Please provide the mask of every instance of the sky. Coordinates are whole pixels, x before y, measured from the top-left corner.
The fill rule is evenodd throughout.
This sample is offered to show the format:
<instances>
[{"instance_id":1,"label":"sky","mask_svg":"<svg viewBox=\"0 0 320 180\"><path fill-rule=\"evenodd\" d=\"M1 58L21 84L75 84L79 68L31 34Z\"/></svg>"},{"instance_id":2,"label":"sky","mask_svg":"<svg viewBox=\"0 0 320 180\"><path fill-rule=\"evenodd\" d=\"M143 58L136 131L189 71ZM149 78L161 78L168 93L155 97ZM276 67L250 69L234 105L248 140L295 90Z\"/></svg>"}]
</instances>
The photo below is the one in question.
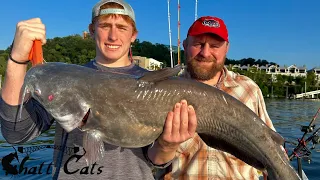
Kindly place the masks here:
<instances>
[{"instance_id":1,"label":"sky","mask_svg":"<svg viewBox=\"0 0 320 180\"><path fill-rule=\"evenodd\" d=\"M320 0L266 0L262 1L252 0L198 0L197 16L216 16L222 18L226 23L229 33L230 48L227 57L238 60L244 58L264 59L270 62L274 62L282 66L286 65L288 66L292 65L301 66L306 65L308 70L316 66L320 67L320 34L320 13L319 8L320 4ZM15 32L16 24L21 21L36 17L39 17L46 26L47 38L62 37L75 34L82 34L87 28L91 20L91 12L93 7L97 0L57 0L53 1L33 0L24 1L18 0L2 0L0 8L0 49L5 49L11 45ZM169 44L168 9L168 0L127 0L131 5L135 11L137 26L139 33L137 38L141 41L147 41L154 43ZM181 41L185 39L188 29L195 19L195 0L180 0L180 37ZM172 45L177 45L178 39L178 0L170 0L170 17L172 36Z\"/></svg>"}]
</instances>

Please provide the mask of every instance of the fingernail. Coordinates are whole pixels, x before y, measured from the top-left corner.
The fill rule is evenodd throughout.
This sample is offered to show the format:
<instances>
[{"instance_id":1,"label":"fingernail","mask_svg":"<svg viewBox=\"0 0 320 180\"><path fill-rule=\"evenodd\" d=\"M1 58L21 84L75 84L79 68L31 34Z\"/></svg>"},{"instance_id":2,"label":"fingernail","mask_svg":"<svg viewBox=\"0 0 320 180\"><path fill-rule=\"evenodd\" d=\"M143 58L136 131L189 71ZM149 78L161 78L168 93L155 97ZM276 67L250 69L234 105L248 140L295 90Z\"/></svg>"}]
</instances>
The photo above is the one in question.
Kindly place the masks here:
<instances>
[{"instance_id":1,"label":"fingernail","mask_svg":"<svg viewBox=\"0 0 320 180\"><path fill-rule=\"evenodd\" d=\"M180 107L180 103L177 103L176 106L176 108L179 108Z\"/></svg>"},{"instance_id":2,"label":"fingernail","mask_svg":"<svg viewBox=\"0 0 320 180\"><path fill-rule=\"evenodd\" d=\"M189 105L188 108L190 110L194 110L194 109L192 105Z\"/></svg>"},{"instance_id":3,"label":"fingernail","mask_svg":"<svg viewBox=\"0 0 320 180\"><path fill-rule=\"evenodd\" d=\"M182 100L181 102L182 104L186 104L188 102L186 100Z\"/></svg>"}]
</instances>

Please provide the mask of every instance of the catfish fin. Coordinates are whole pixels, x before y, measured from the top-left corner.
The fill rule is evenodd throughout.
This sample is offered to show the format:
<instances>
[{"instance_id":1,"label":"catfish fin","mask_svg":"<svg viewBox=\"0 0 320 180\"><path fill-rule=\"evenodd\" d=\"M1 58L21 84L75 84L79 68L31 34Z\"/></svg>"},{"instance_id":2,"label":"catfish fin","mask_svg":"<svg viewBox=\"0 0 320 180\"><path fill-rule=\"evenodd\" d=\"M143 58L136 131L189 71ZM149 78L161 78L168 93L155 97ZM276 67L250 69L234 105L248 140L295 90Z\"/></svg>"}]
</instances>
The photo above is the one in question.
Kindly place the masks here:
<instances>
[{"instance_id":1,"label":"catfish fin","mask_svg":"<svg viewBox=\"0 0 320 180\"><path fill-rule=\"evenodd\" d=\"M277 144L282 145L283 145L285 141L283 137L277 132L276 132L269 128L271 137Z\"/></svg>"},{"instance_id":2,"label":"catfish fin","mask_svg":"<svg viewBox=\"0 0 320 180\"><path fill-rule=\"evenodd\" d=\"M101 139L100 132L95 130L91 130L93 131L88 131L84 132L83 143L83 147L85 151L86 152L84 156L87 162L87 165L90 165L100 160L104 157L105 150L103 141Z\"/></svg>"},{"instance_id":3,"label":"catfish fin","mask_svg":"<svg viewBox=\"0 0 320 180\"><path fill-rule=\"evenodd\" d=\"M155 82L163 80L169 78L169 77L177 75L181 70L181 65L178 65L173 68L164 68L159 70L148 72L146 72L143 76L139 78L139 80L144 81L151 82Z\"/></svg>"}]
</instances>

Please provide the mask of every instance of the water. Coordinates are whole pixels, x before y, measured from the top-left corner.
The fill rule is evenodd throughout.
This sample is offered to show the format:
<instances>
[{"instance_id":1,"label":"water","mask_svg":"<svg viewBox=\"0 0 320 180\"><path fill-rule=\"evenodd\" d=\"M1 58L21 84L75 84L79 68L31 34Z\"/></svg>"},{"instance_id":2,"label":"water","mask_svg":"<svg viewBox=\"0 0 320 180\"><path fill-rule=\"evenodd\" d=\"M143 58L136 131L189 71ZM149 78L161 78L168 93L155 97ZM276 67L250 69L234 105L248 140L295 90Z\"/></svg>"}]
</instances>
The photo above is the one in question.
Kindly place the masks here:
<instances>
[{"instance_id":1,"label":"water","mask_svg":"<svg viewBox=\"0 0 320 180\"><path fill-rule=\"evenodd\" d=\"M320 106L320 101L318 100L282 100L266 99L266 104L269 115L273 122L276 129L285 139L290 141L297 142L297 139L302 137L303 133L300 129L302 125L308 126L310 122L314 117L315 114ZM316 171L320 171L320 143L312 152L311 160L310 164L306 161L302 160L302 167L309 180L320 180L320 174ZM320 128L320 113L315 122L316 126L315 129ZM292 150L295 146L290 145L286 147L289 151L289 154L291 154ZM292 163L295 168L297 168L297 159L293 159ZM313 133L309 133L305 138L306 139ZM311 145L307 147L311 147Z\"/></svg>"},{"instance_id":2,"label":"water","mask_svg":"<svg viewBox=\"0 0 320 180\"><path fill-rule=\"evenodd\" d=\"M29 142L22 145L15 145L13 146L7 143L6 142L0 133L0 158L1 162L0 169L0 180L11 179L44 179L52 179L52 168L53 146L52 148L55 130L53 125L49 130L44 133L39 137ZM2 168L4 168L3 163L9 163L13 166L11 167L5 166L12 170L16 169L17 173L21 169L21 173L14 175L10 174L6 175L6 170ZM12 156L16 152L17 157ZM10 155L12 159L8 162L8 158L10 158ZM15 171L10 171L13 173Z\"/></svg>"},{"instance_id":3,"label":"water","mask_svg":"<svg viewBox=\"0 0 320 180\"><path fill-rule=\"evenodd\" d=\"M15 158L12 159L11 165L16 166L17 172L21 166L22 172L17 175L5 175L5 170L3 170L1 164L0 173L0 179L35 179L39 180L46 179L51 179L53 147L47 145L53 145L54 131L54 125L50 130L44 133L39 137L34 140L23 145L23 151L19 152L18 146L13 146L16 148L19 161ZM283 100L266 99L266 104L269 115L273 122L276 129L282 136L288 140L295 141L302 136L302 132L300 130L301 125L308 125L310 121L320 106L320 101ZM320 152L318 153L312 150L312 161L309 163L302 160L302 168L310 180L320 180L320 176L317 172L320 168ZM15 153L15 149L11 145L7 144L3 137L0 134L0 160L2 161L8 158L10 153ZM315 123L320 126L320 114ZM292 161L292 163L295 168L297 168L296 160ZM290 154L293 146L287 146ZM315 149L320 151L320 145ZM21 165L23 161L25 161L24 166ZM26 152L29 152L29 159L28 157ZM29 148L33 146L33 150Z\"/></svg>"}]
</instances>

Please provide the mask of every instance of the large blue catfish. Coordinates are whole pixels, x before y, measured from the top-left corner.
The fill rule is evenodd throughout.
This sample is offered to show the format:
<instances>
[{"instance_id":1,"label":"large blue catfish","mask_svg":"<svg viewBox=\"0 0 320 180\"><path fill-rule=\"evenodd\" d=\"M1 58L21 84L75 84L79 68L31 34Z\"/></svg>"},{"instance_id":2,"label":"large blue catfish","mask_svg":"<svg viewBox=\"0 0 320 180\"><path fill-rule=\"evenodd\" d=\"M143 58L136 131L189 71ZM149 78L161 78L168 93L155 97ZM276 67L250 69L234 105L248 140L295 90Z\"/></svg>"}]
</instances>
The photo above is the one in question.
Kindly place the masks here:
<instances>
[{"instance_id":1,"label":"large blue catfish","mask_svg":"<svg viewBox=\"0 0 320 180\"><path fill-rule=\"evenodd\" d=\"M208 85L192 80L174 76L180 71L180 67L168 68L147 73L141 77L136 77L131 75L100 71L73 64L57 63L48 63L30 68L26 75L24 85L25 91L42 104L45 108L68 133L78 127L86 133L83 145L87 153L86 158L90 164L103 156L103 142L123 147L136 148L145 146L156 140L162 132L167 114L177 102L186 99L195 109L198 121L197 132L206 144L214 148L228 152L252 166L262 171L267 171L270 179L283 180L290 180L301 179L292 167L285 154L280 147L284 140L280 135L269 128L257 115L241 102L226 93Z\"/></svg>"}]
</instances>

